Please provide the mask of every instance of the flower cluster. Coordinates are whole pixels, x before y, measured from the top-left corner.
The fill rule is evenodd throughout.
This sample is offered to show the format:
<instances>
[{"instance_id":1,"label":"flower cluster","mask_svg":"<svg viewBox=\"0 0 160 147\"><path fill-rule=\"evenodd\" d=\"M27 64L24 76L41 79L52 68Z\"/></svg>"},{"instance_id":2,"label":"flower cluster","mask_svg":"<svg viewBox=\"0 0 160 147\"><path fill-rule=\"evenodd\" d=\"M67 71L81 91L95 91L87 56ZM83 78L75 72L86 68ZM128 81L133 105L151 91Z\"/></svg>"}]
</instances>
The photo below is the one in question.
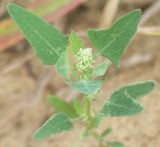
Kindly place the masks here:
<instances>
[{"instance_id":1,"label":"flower cluster","mask_svg":"<svg viewBox=\"0 0 160 147\"><path fill-rule=\"evenodd\" d=\"M75 64L77 71L78 71L82 73L92 71L94 67L95 60L93 55L92 53L92 49L90 48L80 48L78 52L75 56L75 58L76 66Z\"/></svg>"}]
</instances>

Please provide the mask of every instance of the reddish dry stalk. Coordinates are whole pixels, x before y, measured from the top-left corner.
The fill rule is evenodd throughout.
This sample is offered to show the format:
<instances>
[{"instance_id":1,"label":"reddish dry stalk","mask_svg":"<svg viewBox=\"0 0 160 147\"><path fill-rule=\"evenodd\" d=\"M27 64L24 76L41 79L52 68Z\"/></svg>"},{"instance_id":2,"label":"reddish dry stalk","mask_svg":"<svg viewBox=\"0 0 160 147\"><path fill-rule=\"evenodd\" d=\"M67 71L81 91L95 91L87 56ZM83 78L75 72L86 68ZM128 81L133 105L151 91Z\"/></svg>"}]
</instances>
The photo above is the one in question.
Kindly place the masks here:
<instances>
[{"instance_id":1,"label":"reddish dry stalk","mask_svg":"<svg viewBox=\"0 0 160 147\"><path fill-rule=\"evenodd\" d=\"M46 21L51 22L52 22L64 16L65 15L69 12L73 10L77 7L87 1L85 0L74 0L69 3L58 9L58 10L51 13L44 17ZM19 42L23 40L24 38L20 33L16 31L16 32L13 33L3 37L4 38L0 38L0 52L5 50ZM10 20L12 19L8 19L1 23L5 26L8 25L6 26L12 25L13 21Z\"/></svg>"}]
</instances>

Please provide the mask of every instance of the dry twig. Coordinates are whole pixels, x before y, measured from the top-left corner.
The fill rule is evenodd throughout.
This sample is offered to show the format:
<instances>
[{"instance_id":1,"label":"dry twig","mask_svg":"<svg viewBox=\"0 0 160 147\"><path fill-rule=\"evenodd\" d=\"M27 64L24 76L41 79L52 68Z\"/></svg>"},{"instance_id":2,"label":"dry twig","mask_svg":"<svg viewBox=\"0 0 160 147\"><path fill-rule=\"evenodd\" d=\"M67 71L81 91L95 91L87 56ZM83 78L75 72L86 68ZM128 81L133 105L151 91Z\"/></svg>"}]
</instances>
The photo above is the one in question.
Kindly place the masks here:
<instances>
[{"instance_id":1,"label":"dry twig","mask_svg":"<svg viewBox=\"0 0 160 147\"><path fill-rule=\"evenodd\" d=\"M51 68L45 68L41 75L40 76L37 82L34 90L32 94L31 95L30 99L28 100L30 100L30 104L33 104L34 105L39 102L40 99L43 94L45 89L48 84L52 74L53 73Z\"/></svg>"},{"instance_id":2,"label":"dry twig","mask_svg":"<svg viewBox=\"0 0 160 147\"><path fill-rule=\"evenodd\" d=\"M6 12L6 7L7 3L14 1L12 0L1 0L0 3L0 19Z\"/></svg>"},{"instance_id":3,"label":"dry twig","mask_svg":"<svg viewBox=\"0 0 160 147\"><path fill-rule=\"evenodd\" d=\"M101 28L105 27L109 27L112 23L115 17L115 15L118 9L119 4L119 0L109 0L106 4L104 10L101 20L99 27Z\"/></svg>"},{"instance_id":4,"label":"dry twig","mask_svg":"<svg viewBox=\"0 0 160 147\"><path fill-rule=\"evenodd\" d=\"M155 1L153 5L150 5L152 6L148 8L144 13L142 17L140 25L144 25L148 20L159 12L160 12L160 0L156 0L158 1Z\"/></svg>"},{"instance_id":5,"label":"dry twig","mask_svg":"<svg viewBox=\"0 0 160 147\"><path fill-rule=\"evenodd\" d=\"M142 64L146 64L151 62L152 60L153 62L154 56L151 54L138 54L134 55L134 56L127 59L126 60L122 65L122 68L129 68Z\"/></svg>"},{"instance_id":6,"label":"dry twig","mask_svg":"<svg viewBox=\"0 0 160 147\"><path fill-rule=\"evenodd\" d=\"M1 74L7 74L19 68L25 64L26 62L34 57L34 54L32 53L30 53L25 56L19 58L15 61L3 69L0 73Z\"/></svg>"},{"instance_id":7,"label":"dry twig","mask_svg":"<svg viewBox=\"0 0 160 147\"><path fill-rule=\"evenodd\" d=\"M159 37L160 33L160 26L154 26L150 27L142 27L138 29L138 33L140 34L149 35L158 35Z\"/></svg>"}]
</instances>

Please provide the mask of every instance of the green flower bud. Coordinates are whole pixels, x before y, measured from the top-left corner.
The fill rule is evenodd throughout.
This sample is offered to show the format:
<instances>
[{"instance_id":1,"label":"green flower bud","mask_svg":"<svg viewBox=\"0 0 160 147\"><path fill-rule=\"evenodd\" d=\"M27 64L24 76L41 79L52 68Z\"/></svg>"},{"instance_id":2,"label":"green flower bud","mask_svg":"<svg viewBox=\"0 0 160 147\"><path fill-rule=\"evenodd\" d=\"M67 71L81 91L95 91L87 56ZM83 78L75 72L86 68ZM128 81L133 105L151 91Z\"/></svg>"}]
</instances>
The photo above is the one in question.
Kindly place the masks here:
<instances>
[{"instance_id":1,"label":"green flower bud","mask_svg":"<svg viewBox=\"0 0 160 147\"><path fill-rule=\"evenodd\" d=\"M90 48L80 48L78 52L75 56L75 60L76 66L75 64L76 70L85 75L87 75L91 73L94 68L94 65L95 61L94 57L92 53L92 49Z\"/></svg>"}]
</instances>

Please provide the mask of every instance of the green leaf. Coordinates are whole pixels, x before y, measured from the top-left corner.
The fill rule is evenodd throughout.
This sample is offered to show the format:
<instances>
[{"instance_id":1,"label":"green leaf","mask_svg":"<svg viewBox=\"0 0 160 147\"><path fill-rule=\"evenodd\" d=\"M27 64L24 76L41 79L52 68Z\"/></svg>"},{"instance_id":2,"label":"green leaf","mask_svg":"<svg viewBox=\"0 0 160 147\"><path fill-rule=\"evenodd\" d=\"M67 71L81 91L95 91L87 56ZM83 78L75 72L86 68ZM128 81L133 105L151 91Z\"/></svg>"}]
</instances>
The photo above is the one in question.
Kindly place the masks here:
<instances>
[{"instance_id":1,"label":"green leaf","mask_svg":"<svg viewBox=\"0 0 160 147\"><path fill-rule=\"evenodd\" d=\"M55 114L48 119L38 130L34 135L33 138L37 140L41 140L46 138L52 135L55 135L64 131L68 131L72 129L73 127L73 125L71 121L67 115L63 113L60 112L60 113Z\"/></svg>"},{"instance_id":2,"label":"green leaf","mask_svg":"<svg viewBox=\"0 0 160 147\"><path fill-rule=\"evenodd\" d=\"M83 110L80 100L78 98L74 98L73 101L73 106L77 114L80 116L83 114Z\"/></svg>"},{"instance_id":3,"label":"green leaf","mask_svg":"<svg viewBox=\"0 0 160 147\"><path fill-rule=\"evenodd\" d=\"M112 93L112 94L109 100L107 100L102 109L101 112L103 114L106 116L126 116L135 114L140 112L143 111L143 107L139 104L138 104L136 100L144 96L153 90L155 86L155 83L152 81L143 81L145 82L137 83L125 86L119 89Z\"/></svg>"},{"instance_id":4,"label":"green leaf","mask_svg":"<svg viewBox=\"0 0 160 147\"><path fill-rule=\"evenodd\" d=\"M105 73L107 69L107 62L105 61L103 62L99 65L98 65L94 71L94 75L97 76L103 76Z\"/></svg>"},{"instance_id":5,"label":"green leaf","mask_svg":"<svg viewBox=\"0 0 160 147\"><path fill-rule=\"evenodd\" d=\"M104 130L101 135L101 138L103 138L109 135L112 131L112 129L110 128L108 128Z\"/></svg>"},{"instance_id":6,"label":"green leaf","mask_svg":"<svg viewBox=\"0 0 160 147\"><path fill-rule=\"evenodd\" d=\"M90 95L96 94L100 88L102 84L102 81L98 80L93 80L89 81L81 80L83 81L74 82L68 81L67 84L69 84L70 87L76 89L85 94Z\"/></svg>"},{"instance_id":7,"label":"green leaf","mask_svg":"<svg viewBox=\"0 0 160 147\"><path fill-rule=\"evenodd\" d=\"M115 22L110 29L100 30L89 29L88 31L88 35L91 41L94 45L99 53L103 56L106 57L112 61L113 63L114 64L119 67L120 65L120 60L123 53L129 42L132 38L136 32L140 19L141 15L141 11L139 10L135 10L122 17Z\"/></svg>"},{"instance_id":8,"label":"green leaf","mask_svg":"<svg viewBox=\"0 0 160 147\"><path fill-rule=\"evenodd\" d=\"M67 53L67 51L65 51L60 58L56 64L56 68L59 73L66 78L69 78L69 68L70 70L69 63Z\"/></svg>"},{"instance_id":9,"label":"green leaf","mask_svg":"<svg viewBox=\"0 0 160 147\"><path fill-rule=\"evenodd\" d=\"M51 25L45 22L39 17L25 9L15 4L11 3L8 6L8 11L10 15L15 21L17 25L18 25L22 32L34 49L39 58L41 59L44 64L55 64L61 56L62 53L66 50L67 42L68 39L60 32Z\"/></svg>"},{"instance_id":10,"label":"green leaf","mask_svg":"<svg viewBox=\"0 0 160 147\"><path fill-rule=\"evenodd\" d=\"M105 115L106 116L126 116L135 114L140 112L143 111L143 106L142 106L136 102L132 97L132 99L125 94L122 96L116 97L112 97L106 102L101 111L101 113Z\"/></svg>"},{"instance_id":11,"label":"green leaf","mask_svg":"<svg viewBox=\"0 0 160 147\"><path fill-rule=\"evenodd\" d=\"M140 99L141 98L151 92L155 87L155 82L151 80L147 80L149 81L145 81L136 83L129 85L124 86L116 91L111 95L114 97L119 97L117 96L122 95L123 97L125 91L128 95L136 100Z\"/></svg>"},{"instance_id":12,"label":"green leaf","mask_svg":"<svg viewBox=\"0 0 160 147\"><path fill-rule=\"evenodd\" d=\"M77 117L77 115L72 105L68 103L68 102L64 100L59 98L60 97L54 96L49 96L48 99L48 103L56 109L57 111L66 113L68 115L73 118Z\"/></svg>"},{"instance_id":13,"label":"green leaf","mask_svg":"<svg viewBox=\"0 0 160 147\"><path fill-rule=\"evenodd\" d=\"M107 142L108 147L125 147L125 145L117 141L111 141Z\"/></svg>"},{"instance_id":14,"label":"green leaf","mask_svg":"<svg viewBox=\"0 0 160 147\"><path fill-rule=\"evenodd\" d=\"M70 47L74 54L76 54L79 50L80 48L84 48L84 44L82 39L74 32L72 31L69 37Z\"/></svg>"}]
</instances>

